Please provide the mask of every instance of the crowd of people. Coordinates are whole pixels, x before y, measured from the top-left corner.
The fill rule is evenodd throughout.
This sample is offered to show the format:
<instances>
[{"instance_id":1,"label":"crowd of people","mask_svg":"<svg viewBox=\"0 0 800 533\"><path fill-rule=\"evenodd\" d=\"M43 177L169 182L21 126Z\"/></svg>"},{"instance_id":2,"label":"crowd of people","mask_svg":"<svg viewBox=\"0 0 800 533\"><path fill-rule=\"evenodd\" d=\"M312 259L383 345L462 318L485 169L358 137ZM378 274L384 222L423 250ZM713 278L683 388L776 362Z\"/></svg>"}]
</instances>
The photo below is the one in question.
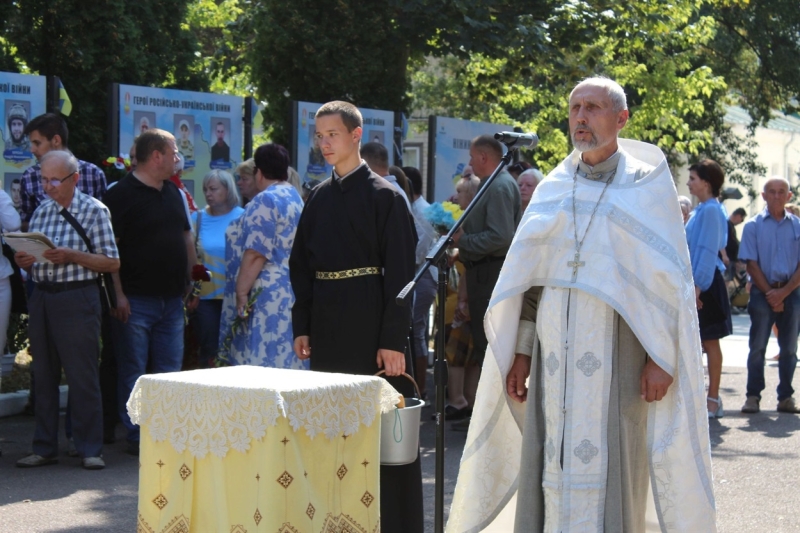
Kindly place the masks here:
<instances>
[{"instance_id":1,"label":"crowd of people","mask_svg":"<svg viewBox=\"0 0 800 533\"><path fill-rule=\"evenodd\" d=\"M750 349L745 413L758 413L764 385L765 348L772 326L777 326L780 349L777 411L799 413L792 387L800 322L800 220L785 209L792 192L783 177L767 180L762 195L768 207L745 223L740 247L734 230L748 215L738 208L729 218L719 200L725 171L708 158L690 166L688 188L697 201L677 197L667 162L658 148L617 138L629 118L624 90L610 79L589 77L570 93L569 124L574 150L548 177L522 160L501 171L452 240L450 298L439 306L448 323L445 350L450 365L446 415L455 430L470 431L450 516L453 531L467 531L486 523L517 492L517 530L567 530L590 522L605 530L643 531L649 480L684 479L679 490L665 482L656 497L660 523L681 524L680 530L713 531L714 513L707 418L725 416L720 396L722 357L719 340L733 331L727 284L745 268L750 277ZM25 128L38 162L20 179L21 218L7 194L0 192L0 223L4 232L19 229L44 233L55 246L40 255L17 251L13 261L28 273L35 429L32 454L16 462L22 468L58 463L59 384L63 367L70 390L66 420L69 451L88 469L103 469L102 447L115 441L118 421L124 425L126 451L139 454L139 427L130 421L125 405L137 379L144 374L227 365L251 365L371 375L382 369L401 394L414 395L409 382L395 378L410 371L425 395L430 310L436 297L437 273L434 268L416 285L413 306L404 308L394 302L440 235L426 219L422 174L414 167L390 167L387 149L378 142L362 142L362 116L352 104L336 101L323 105L315 115L315 142L333 174L310 190L302 186L285 147L266 143L231 173L216 169L202 179L205 207L198 208L178 178L181 162L176 138L154 127L142 132L131 151L136 168L110 187L100 169L71 155L65 121L52 113L32 119ZM411 465L381 467L381 530L422 532L422 481L419 456ZM458 206L466 208L501 161L504 146L487 134L470 141L470 160L455 190ZM11 263L0 257L0 316L8 318ZM703 393L702 351L708 359L708 393ZM98 280L114 281L107 299Z\"/></svg>"},{"instance_id":2,"label":"crowd of people","mask_svg":"<svg viewBox=\"0 0 800 533\"><path fill-rule=\"evenodd\" d=\"M737 208L729 215L719 199L725 172L716 161L705 159L689 167L688 191L699 200L694 208L689 198L679 197L689 248L697 302L699 327L703 350L707 357L708 381L707 409L709 418L723 418L724 412L719 393L723 356L718 340L732 333L731 315L736 312L730 297L739 292L741 283L745 283L748 296L747 310L751 320L746 399L740 411L749 414L758 413L764 384L765 353L770 333L774 331L781 352L772 359L779 361L779 385L777 389L777 411L798 414L800 409L794 402L792 383L796 362L797 336L800 331L800 321L793 296L799 280L800 251L797 241L800 236L800 218L793 212L791 186L786 178L774 177L765 182L761 195L767 206L744 225L740 244L735 227L744 222L748 214L744 208Z\"/></svg>"}]
</instances>

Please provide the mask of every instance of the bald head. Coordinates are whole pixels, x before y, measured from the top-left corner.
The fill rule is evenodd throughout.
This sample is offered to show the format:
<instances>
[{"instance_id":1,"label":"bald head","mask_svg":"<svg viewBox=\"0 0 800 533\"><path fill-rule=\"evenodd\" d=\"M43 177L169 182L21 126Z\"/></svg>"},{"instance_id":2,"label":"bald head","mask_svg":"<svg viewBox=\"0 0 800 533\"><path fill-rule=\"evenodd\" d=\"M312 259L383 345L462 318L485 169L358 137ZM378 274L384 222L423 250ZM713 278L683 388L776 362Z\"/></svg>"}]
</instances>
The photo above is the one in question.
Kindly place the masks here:
<instances>
[{"instance_id":1,"label":"bald head","mask_svg":"<svg viewBox=\"0 0 800 533\"><path fill-rule=\"evenodd\" d=\"M69 206L72 201L78 178L78 161L70 152L58 150L45 153L40 160L41 170L41 182L45 193L58 204L65 208Z\"/></svg>"},{"instance_id":2,"label":"bald head","mask_svg":"<svg viewBox=\"0 0 800 533\"><path fill-rule=\"evenodd\" d=\"M791 188L788 180L782 177L778 176L774 176L766 181L763 187L763 192L767 192L769 188L781 187L782 186L786 191L790 191Z\"/></svg>"},{"instance_id":3,"label":"bald head","mask_svg":"<svg viewBox=\"0 0 800 533\"><path fill-rule=\"evenodd\" d=\"M42 168L42 175L50 175L45 173L45 169L52 171L51 173L57 174L61 176L72 174L78 171L78 162L74 155L67 151L56 150L45 153L39 161Z\"/></svg>"}]
</instances>

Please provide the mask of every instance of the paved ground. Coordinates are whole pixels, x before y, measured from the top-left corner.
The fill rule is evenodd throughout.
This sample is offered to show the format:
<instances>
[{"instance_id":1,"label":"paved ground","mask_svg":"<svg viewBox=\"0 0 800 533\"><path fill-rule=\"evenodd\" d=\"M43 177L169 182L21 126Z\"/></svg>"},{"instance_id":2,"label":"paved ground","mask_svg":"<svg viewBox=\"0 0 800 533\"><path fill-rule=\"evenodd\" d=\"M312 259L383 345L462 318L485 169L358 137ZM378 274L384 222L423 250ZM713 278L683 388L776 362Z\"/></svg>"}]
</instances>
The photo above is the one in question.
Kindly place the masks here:
<instances>
[{"instance_id":1,"label":"paved ground","mask_svg":"<svg viewBox=\"0 0 800 533\"><path fill-rule=\"evenodd\" d=\"M722 344L725 359L722 396L728 414L725 418L710 422L719 529L723 533L758 532L775 533L800 532L800 507L797 500L796 483L800 476L800 417L775 412L774 390L777 384L777 367L770 361L767 370L767 389L760 414L748 416L739 413L744 394L748 320L746 316L734 316L735 333ZM31 470L14 468L14 462L28 451L33 430L33 418L17 416L0 419L0 518L0 533L58 532L63 533L135 532L136 522L137 459L122 453L122 444L107 446L104 453L107 465L106 470L91 472L80 469L78 460L62 456L60 464ZM424 409L421 438L426 512L426 531L433 531L435 426L430 417L432 408ZM466 434L447 430L445 491L447 512L454 488L461 453ZM769 356L777 352L777 346L773 340L768 351Z\"/></svg>"}]
</instances>

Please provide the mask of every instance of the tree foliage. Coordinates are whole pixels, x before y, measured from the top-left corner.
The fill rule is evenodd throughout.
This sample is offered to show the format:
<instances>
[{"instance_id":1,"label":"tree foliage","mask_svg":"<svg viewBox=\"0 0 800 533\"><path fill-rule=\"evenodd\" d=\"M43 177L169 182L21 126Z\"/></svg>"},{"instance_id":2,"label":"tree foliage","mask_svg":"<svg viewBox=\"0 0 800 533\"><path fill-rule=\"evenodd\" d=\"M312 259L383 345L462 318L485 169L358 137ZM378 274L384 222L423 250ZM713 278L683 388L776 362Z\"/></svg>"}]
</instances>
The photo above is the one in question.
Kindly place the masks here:
<instances>
[{"instance_id":1,"label":"tree foliage","mask_svg":"<svg viewBox=\"0 0 800 533\"><path fill-rule=\"evenodd\" d=\"M58 75L67 89L74 108L68 120L70 128L70 147L80 158L97 161L103 158L106 148L108 89L112 82L142 85L177 86L186 89L205 89L208 83L199 66L195 55L196 39L180 25L186 13L187 0L175 0L166 8L162 2L151 0L128 2L121 0L97 0L89 5L78 0L18 0L13 3L4 28L4 37L15 49L15 60L39 75Z\"/></svg>"},{"instance_id":2,"label":"tree foliage","mask_svg":"<svg viewBox=\"0 0 800 533\"><path fill-rule=\"evenodd\" d=\"M703 12L715 20L717 29L714 39L703 48L701 57L708 61L714 70L724 77L738 97L736 102L746 108L754 120L753 128L757 123L765 124L770 120L772 110L781 109L789 113L796 112L798 108L797 98L800 93L800 11L797 0L739 0L724 4L712 2L704 6Z\"/></svg>"},{"instance_id":3,"label":"tree foliage","mask_svg":"<svg viewBox=\"0 0 800 533\"><path fill-rule=\"evenodd\" d=\"M408 65L426 54L442 55L452 53L463 57L478 53L498 56L512 45L539 44L541 35L530 22L550 12L554 2L549 0L526 5L508 0L481 1L403 0L387 0L383 3L347 1L321 3L314 0L262 0L255 11L253 27L255 34L251 62L261 98L267 102L267 119L276 126L275 135L277 142L285 141L289 100L322 101L337 99L347 100L363 107L407 111L410 103Z\"/></svg>"},{"instance_id":4,"label":"tree foliage","mask_svg":"<svg viewBox=\"0 0 800 533\"><path fill-rule=\"evenodd\" d=\"M197 43L197 55L201 69L209 82L209 90L213 92L243 96L251 96L255 94L256 88L252 81L252 71L248 58L248 50L253 44L253 3L249 0L193 0L188 3L186 17L182 28L194 36Z\"/></svg>"},{"instance_id":5,"label":"tree foliage","mask_svg":"<svg viewBox=\"0 0 800 533\"><path fill-rule=\"evenodd\" d=\"M538 133L541 139L538 150L529 155L544 171L552 168L569 152L567 100L570 89L584 77L599 74L615 79L626 89L631 116L622 136L654 143L664 150L673 165L711 153L734 172L728 174L734 181L747 182L746 172L756 169L752 147L734 135L722 120L728 91L726 80L698 58L698 50L711 45L716 29L715 19L700 14L700 3L694 0L654 1L615 3L603 1L568 2L559 7L538 29L545 28L544 48L533 63L522 61L515 50L498 60L481 54L433 61L412 75L415 108L468 119L515 123Z\"/></svg>"},{"instance_id":6,"label":"tree foliage","mask_svg":"<svg viewBox=\"0 0 800 533\"><path fill-rule=\"evenodd\" d=\"M15 60L14 59L13 46L9 42L3 32L0 32L0 71L13 72L17 72L18 68ZM0 0L0 20L4 21L8 21L13 10L13 0Z\"/></svg>"},{"instance_id":7,"label":"tree foliage","mask_svg":"<svg viewBox=\"0 0 800 533\"><path fill-rule=\"evenodd\" d=\"M632 118L623 134L658 144L674 164L706 154L722 160L734 181L747 182L747 175L760 172L750 142L733 134L722 119L727 102L740 103L762 124L774 107L792 111L800 88L800 13L794 0L584 0L517 2L510 0L385 0L381 2L286 0L177 0L173 2L98 0L90 5L76 0L0 0L0 69L61 76L73 102L71 146L81 158L98 160L105 150L107 91L111 82L257 96L266 103L265 124L274 141L287 142L290 100L323 101L342 98L363 107L408 111L415 110L470 119L515 123L538 132L542 140L536 152L529 155L544 169L552 168L569 150L566 103L569 90L580 78L601 73L620 81L628 94Z\"/></svg>"}]
</instances>

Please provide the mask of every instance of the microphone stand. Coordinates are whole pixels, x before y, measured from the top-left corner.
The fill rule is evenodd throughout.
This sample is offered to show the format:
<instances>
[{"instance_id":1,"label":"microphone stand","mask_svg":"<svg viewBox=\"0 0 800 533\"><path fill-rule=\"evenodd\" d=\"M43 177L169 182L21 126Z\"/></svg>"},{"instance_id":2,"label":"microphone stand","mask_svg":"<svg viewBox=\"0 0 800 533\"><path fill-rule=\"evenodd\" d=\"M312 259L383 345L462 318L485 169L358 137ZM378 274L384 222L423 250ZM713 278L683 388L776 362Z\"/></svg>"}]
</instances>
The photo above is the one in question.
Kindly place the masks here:
<instances>
[{"instance_id":1,"label":"microphone stand","mask_svg":"<svg viewBox=\"0 0 800 533\"><path fill-rule=\"evenodd\" d=\"M457 232L496 177L512 160L518 146L510 146L498 166L478 191L476 195L447 234L439 239L426 256L426 260L411 282L405 286L396 298L396 304L410 307L415 285L433 264L438 267L438 298L437 327L434 372L434 379L436 394L436 412L435 483L435 533L442 533L444 529L444 460L445 438L445 391L448 381L448 369L444 354L445 333L444 309L447 293L449 267L446 256L447 248L454 243L452 236ZM473 321L480 318L472 317Z\"/></svg>"}]
</instances>

